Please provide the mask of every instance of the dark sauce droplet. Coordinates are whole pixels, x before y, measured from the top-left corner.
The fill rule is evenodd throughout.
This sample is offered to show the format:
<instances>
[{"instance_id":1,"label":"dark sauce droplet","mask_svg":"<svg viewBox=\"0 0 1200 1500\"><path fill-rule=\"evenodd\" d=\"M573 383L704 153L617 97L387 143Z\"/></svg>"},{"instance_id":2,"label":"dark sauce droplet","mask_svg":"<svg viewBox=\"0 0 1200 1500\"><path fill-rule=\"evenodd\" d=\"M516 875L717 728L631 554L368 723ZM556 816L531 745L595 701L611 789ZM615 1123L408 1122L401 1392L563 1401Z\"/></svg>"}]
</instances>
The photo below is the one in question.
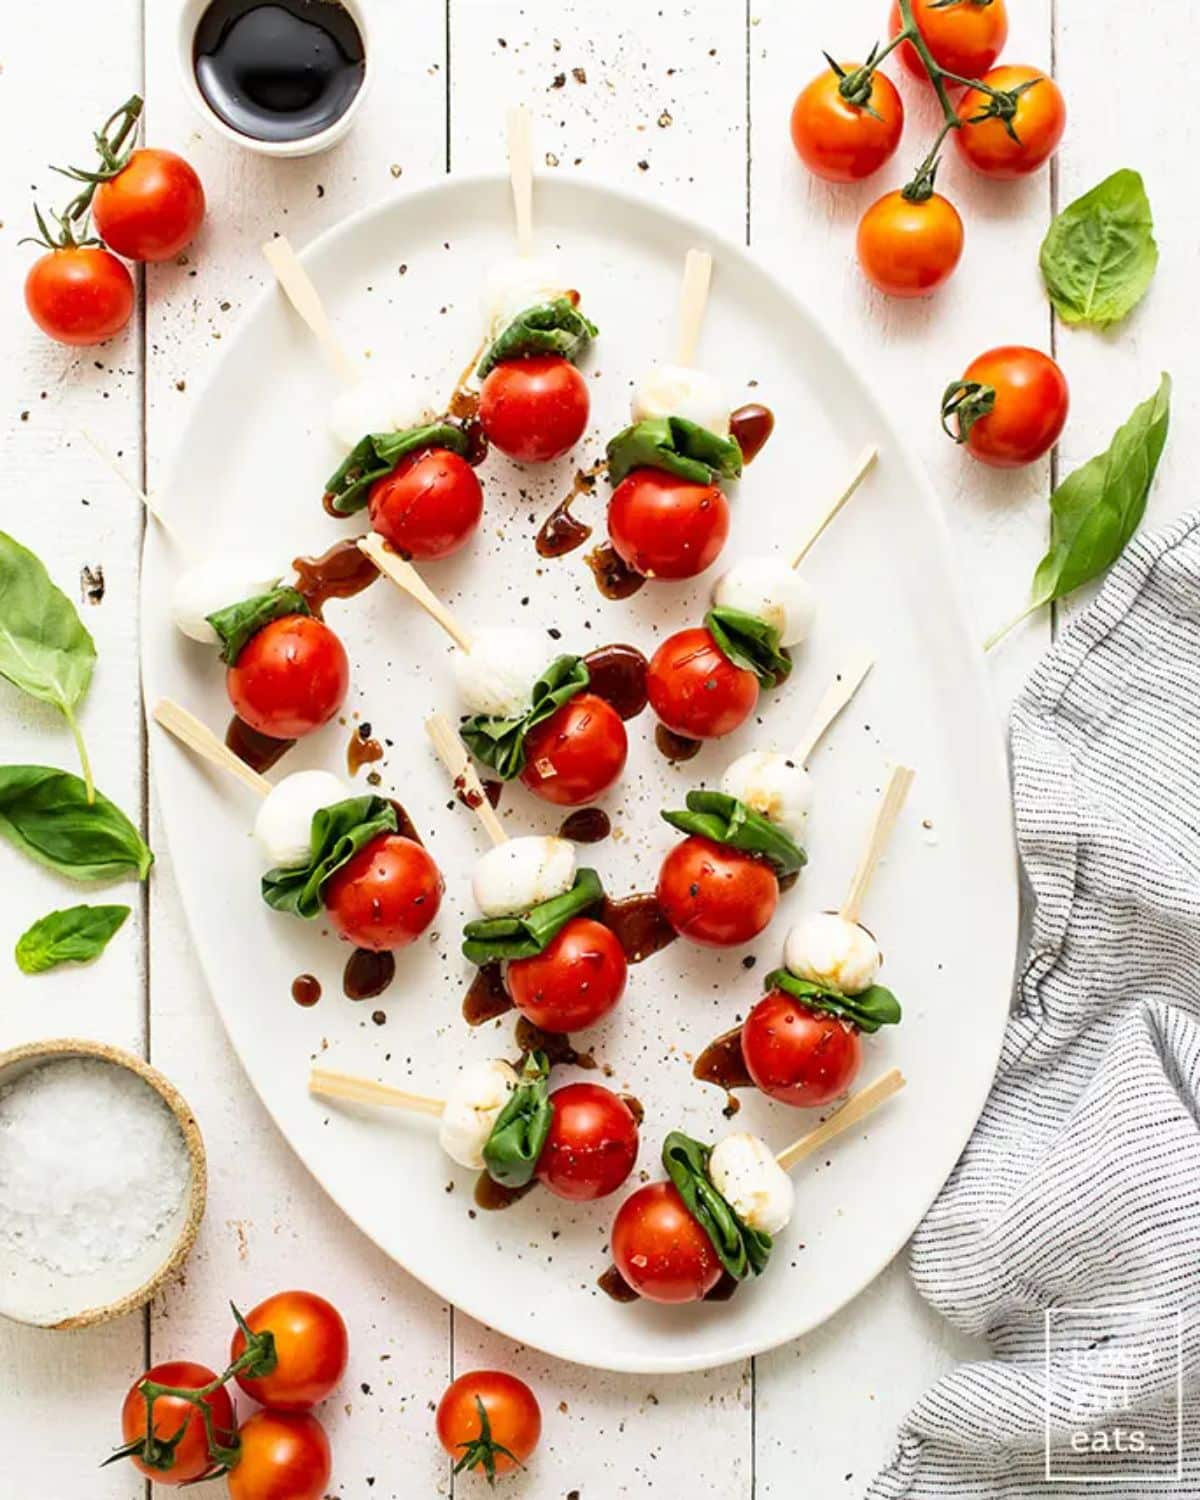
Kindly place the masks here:
<instances>
[{"instance_id":1,"label":"dark sauce droplet","mask_svg":"<svg viewBox=\"0 0 1200 1500\"><path fill-rule=\"evenodd\" d=\"M477 1179L474 1192L474 1203L481 1209L488 1211L499 1211L509 1207L524 1197L539 1185L536 1178L521 1187L508 1187L494 1181L485 1171Z\"/></svg>"},{"instance_id":2,"label":"dark sauce droplet","mask_svg":"<svg viewBox=\"0 0 1200 1500\"><path fill-rule=\"evenodd\" d=\"M469 1025L477 1026L503 1015L515 1007L504 986L501 967L497 962L480 966L470 985L463 1002L462 1015Z\"/></svg>"},{"instance_id":3,"label":"dark sauce droplet","mask_svg":"<svg viewBox=\"0 0 1200 1500\"><path fill-rule=\"evenodd\" d=\"M551 1066L577 1067L586 1070L595 1070L598 1065L593 1055L577 1051L568 1034L543 1031L522 1015L515 1026L514 1037L520 1055L514 1065L518 1072L524 1057L535 1050L545 1053Z\"/></svg>"},{"instance_id":4,"label":"dark sauce droplet","mask_svg":"<svg viewBox=\"0 0 1200 1500\"><path fill-rule=\"evenodd\" d=\"M729 1271L723 1271L721 1277L713 1287L705 1296L703 1300L707 1302L728 1302L738 1290L741 1283Z\"/></svg>"},{"instance_id":5,"label":"dark sauce droplet","mask_svg":"<svg viewBox=\"0 0 1200 1500\"><path fill-rule=\"evenodd\" d=\"M601 593L610 600L620 600L630 597L643 587L646 581L645 577L628 567L609 543L604 543L586 555L586 560Z\"/></svg>"},{"instance_id":6,"label":"dark sauce droplet","mask_svg":"<svg viewBox=\"0 0 1200 1500\"><path fill-rule=\"evenodd\" d=\"M614 932L629 963L638 963L660 951L674 941L678 936L667 920L654 893L633 894L618 900L605 899L599 911L598 920Z\"/></svg>"},{"instance_id":7,"label":"dark sauce droplet","mask_svg":"<svg viewBox=\"0 0 1200 1500\"><path fill-rule=\"evenodd\" d=\"M607 1295L618 1303L626 1304L638 1301L638 1293L625 1281L617 1267L612 1264L597 1280L596 1285Z\"/></svg>"},{"instance_id":8,"label":"dark sauce droplet","mask_svg":"<svg viewBox=\"0 0 1200 1500\"><path fill-rule=\"evenodd\" d=\"M592 528L574 515L571 508L575 501L594 492L598 472L605 466L601 463L591 469L577 471L570 491L545 520L535 537L535 547L540 556L547 558L563 556L584 544L592 534Z\"/></svg>"},{"instance_id":9,"label":"dark sauce droplet","mask_svg":"<svg viewBox=\"0 0 1200 1500\"><path fill-rule=\"evenodd\" d=\"M292 564L296 579L295 586L314 614L320 617L324 606L330 599L346 599L359 594L377 580L380 575L376 565L357 546L357 538L349 538L336 543L324 553L314 557L296 557Z\"/></svg>"},{"instance_id":10,"label":"dark sauce droplet","mask_svg":"<svg viewBox=\"0 0 1200 1500\"><path fill-rule=\"evenodd\" d=\"M589 844L599 842L608 836L611 830L611 822L609 816L603 809L596 807L588 807L577 810L566 817L558 829L558 836L579 843Z\"/></svg>"},{"instance_id":11,"label":"dark sauce droplet","mask_svg":"<svg viewBox=\"0 0 1200 1500\"><path fill-rule=\"evenodd\" d=\"M773 433L775 422L774 414L769 408L758 403L749 403L736 409L730 416L730 432L741 450L744 464L749 464L760 452Z\"/></svg>"},{"instance_id":12,"label":"dark sauce droplet","mask_svg":"<svg viewBox=\"0 0 1200 1500\"><path fill-rule=\"evenodd\" d=\"M618 643L599 648L582 658L589 674L589 690L609 704L623 720L629 720L639 715L645 708L648 700L647 680L648 662L643 653L634 646Z\"/></svg>"},{"instance_id":13,"label":"dark sauce droplet","mask_svg":"<svg viewBox=\"0 0 1200 1500\"><path fill-rule=\"evenodd\" d=\"M655 744L660 753L672 763L684 762L694 758L703 747L703 741L679 735L660 723L655 728Z\"/></svg>"},{"instance_id":14,"label":"dark sauce droplet","mask_svg":"<svg viewBox=\"0 0 1200 1500\"><path fill-rule=\"evenodd\" d=\"M350 1000L359 1001L376 997L384 992L390 985L394 977L396 965L394 954L390 951L376 951L360 948L354 950L346 964L343 975L343 992Z\"/></svg>"},{"instance_id":15,"label":"dark sauce droplet","mask_svg":"<svg viewBox=\"0 0 1200 1500\"><path fill-rule=\"evenodd\" d=\"M362 767L380 761L384 755L384 747L378 739L363 734L361 728L352 732L347 746L346 757L347 769L352 778Z\"/></svg>"},{"instance_id":16,"label":"dark sauce droplet","mask_svg":"<svg viewBox=\"0 0 1200 1500\"><path fill-rule=\"evenodd\" d=\"M262 773L274 766L295 744L294 740L272 738L258 731L235 715L231 720L226 730L225 745L246 764L256 771Z\"/></svg>"},{"instance_id":17,"label":"dark sauce droplet","mask_svg":"<svg viewBox=\"0 0 1200 1500\"><path fill-rule=\"evenodd\" d=\"M301 974L294 979L291 986L292 999L299 1005L307 1008L316 1005L321 998L322 988L318 979L313 974Z\"/></svg>"},{"instance_id":18,"label":"dark sauce droplet","mask_svg":"<svg viewBox=\"0 0 1200 1500\"><path fill-rule=\"evenodd\" d=\"M622 1093L616 1096L626 1105L634 1119L635 1123L640 1127L645 1119L645 1107L637 1097L628 1094Z\"/></svg>"},{"instance_id":19,"label":"dark sauce droplet","mask_svg":"<svg viewBox=\"0 0 1200 1500\"><path fill-rule=\"evenodd\" d=\"M703 1082L712 1084L725 1090L728 1097L724 1113L729 1119L740 1110L740 1102L734 1097L733 1090L755 1087L746 1065L741 1044L741 1027L737 1026L719 1036L704 1049L694 1063L693 1076Z\"/></svg>"}]
</instances>

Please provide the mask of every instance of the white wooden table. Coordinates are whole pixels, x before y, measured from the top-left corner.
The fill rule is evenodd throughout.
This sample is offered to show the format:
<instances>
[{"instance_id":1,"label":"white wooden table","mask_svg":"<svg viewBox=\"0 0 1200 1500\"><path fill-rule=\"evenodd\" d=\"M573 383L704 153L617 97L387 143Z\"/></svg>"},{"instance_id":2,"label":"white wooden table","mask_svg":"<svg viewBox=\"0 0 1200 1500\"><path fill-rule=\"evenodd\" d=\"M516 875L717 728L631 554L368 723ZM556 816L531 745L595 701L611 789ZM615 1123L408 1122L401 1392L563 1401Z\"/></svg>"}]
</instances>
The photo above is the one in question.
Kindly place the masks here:
<instances>
[{"instance_id":1,"label":"white wooden table","mask_svg":"<svg viewBox=\"0 0 1200 1500\"><path fill-rule=\"evenodd\" d=\"M1074 408L1058 461L1064 472L1095 452L1166 367L1177 378L1173 430L1149 524L1187 507L1200 355L1194 331L1198 215L1192 184L1200 123L1183 108L1168 117L1154 71L1200 18L1196 0L1170 0L1136 16L1118 0L1013 0L1009 60L1055 66L1071 116L1056 167L1021 185L985 184L948 159L942 181L967 220L967 254L951 286L929 304L888 303L866 290L853 259L854 228L862 209L923 155L934 109L910 79L901 83L914 127L893 164L867 185L832 190L804 175L791 152L786 119L795 92L820 67L820 48L859 57L886 20L886 0L606 0L602 6L575 0L371 0L380 79L354 134L333 154L305 161L269 164L200 132L176 81L174 0L50 0L6 9L0 86L8 148L0 159L0 244L8 310L0 383L4 463L3 526L38 551L81 606L101 656L84 719L100 785L147 825L158 863L133 919L98 966L24 980L5 954L31 919L79 896L1 847L0 1046L53 1035L89 1035L145 1053L184 1090L204 1128L212 1169L209 1211L184 1279L143 1316L75 1336L0 1326L0 1431L7 1493L53 1500L131 1500L145 1489L129 1470L95 1468L115 1438L120 1396L151 1356L222 1360L229 1297L244 1305L287 1284L312 1285L340 1303L353 1332L352 1371L326 1415L336 1451L334 1494L376 1500L452 1493L448 1469L432 1437L432 1407L451 1373L494 1362L527 1375L542 1397L546 1435L533 1467L506 1487L529 1500L677 1493L730 1500L858 1495L889 1450L898 1418L932 1379L974 1350L921 1304L899 1263L823 1331L753 1362L685 1378L598 1376L516 1347L449 1309L387 1261L348 1224L295 1161L241 1076L197 971L157 814L137 677L137 578L143 518L137 504L79 436L88 427L151 489L162 476L192 398L265 275L258 245L277 229L298 245L354 208L450 172L499 168L504 106L526 101L549 172L583 173L633 189L750 240L833 325L894 407L946 503L980 636L1019 605L1046 536L1050 464L999 476L967 461L937 431L937 395L977 351L1010 340L1055 349L1073 387ZM45 203L64 196L43 162L79 160L91 128L134 89L145 92L151 142L182 149L197 167L209 192L209 223L184 264L149 269L135 326L109 347L72 353L41 339L19 309L31 184ZM1164 257L1149 302L1109 337L1057 329L1039 285L1035 253L1054 209L1126 164L1145 173ZM62 725L0 684L0 758L74 764ZM1044 616L1026 626L993 660L998 718L1052 632ZM474 1478L455 1483L457 1494L483 1493Z\"/></svg>"}]
</instances>

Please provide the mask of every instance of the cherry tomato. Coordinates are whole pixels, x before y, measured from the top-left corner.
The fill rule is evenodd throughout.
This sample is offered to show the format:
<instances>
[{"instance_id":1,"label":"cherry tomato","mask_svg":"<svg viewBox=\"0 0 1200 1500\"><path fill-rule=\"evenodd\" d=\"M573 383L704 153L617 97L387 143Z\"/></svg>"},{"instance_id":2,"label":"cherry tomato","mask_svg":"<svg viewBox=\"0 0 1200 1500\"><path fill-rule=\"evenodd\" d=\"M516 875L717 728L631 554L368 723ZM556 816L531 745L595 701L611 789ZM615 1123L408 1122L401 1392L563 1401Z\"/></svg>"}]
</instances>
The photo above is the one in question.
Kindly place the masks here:
<instances>
[{"instance_id":1,"label":"cherry tomato","mask_svg":"<svg viewBox=\"0 0 1200 1500\"><path fill-rule=\"evenodd\" d=\"M1019 178L1037 170L1052 154L1062 138L1066 121L1066 101L1054 80L1033 67L1010 65L992 69L981 81L998 90L1021 89L1010 124L1017 139L1008 133L1003 120L993 117L970 123L988 106L990 96L978 90L967 90L957 108L966 123L953 133L958 151L974 170L990 178L1004 180Z\"/></svg>"},{"instance_id":2,"label":"cherry tomato","mask_svg":"<svg viewBox=\"0 0 1200 1500\"><path fill-rule=\"evenodd\" d=\"M76 246L51 250L34 262L25 280L25 301L29 313L41 331L60 343L76 346L96 345L123 330L132 315L135 299L133 281L127 268L104 248Z\"/></svg>"},{"instance_id":3,"label":"cherry tomato","mask_svg":"<svg viewBox=\"0 0 1200 1500\"><path fill-rule=\"evenodd\" d=\"M949 279L961 257L964 241L963 223L955 207L937 192L923 200L911 200L901 191L893 191L880 198L867 210L859 224L857 240L858 259L865 275L879 290L893 297L910 298L929 295Z\"/></svg>"},{"instance_id":4,"label":"cherry tomato","mask_svg":"<svg viewBox=\"0 0 1200 1500\"><path fill-rule=\"evenodd\" d=\"M277 1367L269 1374L255 1379L239 1372L236 1383L254 1400L277 1411L307 1410L325 1400L341 1379L348 1359L348 1339L346 1327L338 1311L322 1297L305 1291L286 1291L268 1298L244 1317L252 1333L272 1333ZM230 1364L237 1360L246 1348L246 1337L239 1326L230 1346Z\"/></svg>"},{"instance_id":5,"label":"cherry tomato","mask_svg":"<svg viewBox=\"0 0 1200 1500\"><path fill-rule=\"evenodd\" d=\"M226 674L227 693L239 717L261 733L277 739L297 739L328 723L341 707L349 687L349 663L342 643L329 627L315 617L288 615L271 622L252 636Z\"/></svg>"},{"instance_id":6,"label":"cherry tomato","mask_svg":"<svg viewBox=\"0 0 1200 1500\"><path fill-rule=\"evenodd\" d=\"M807 168L817 176L832 182L853 182L871 175L892 156L900 140L905 116L900 96L891 80L880 71L873 74L869 96L862 105L850 102L841 92L842 80L831 68L814 78L797 97L791 113L790 128L794 148ZM842 65L846 74L851 76L859 65L848 63Z\"/></svg>"},{"instance_id":7,"label":"cherry tomato","mask_svg":"<svg viewBox=\"0 0 1200 1500\"><path fill-rule=\"evenodd\" d=\"M630 473L614 491L608 507L608 527L611 544L626 565L647 578L678 580L702 574L716 559L727 540L730 523L728 500L717 486L696 484L655 468L639 468Z\"/></svg>"},{"instance_id":8,"label":"cherry tomato","mask_svg":"<svg viewBox=\"0 0 1200 1500\"><path fill-rule=\"evenodd\" d=\"M912 13L918 29L936 63L948 72L969 78L979 77L993 66L1007 39L1008 21L1005 0L950 0L912 0ZM929 79L926 70L912 43L905 41L898 50L901 61L909 72L920 79ZM898 0L894 0L890 21L890 35L894 37L901 31L902 21Z\"/></svg>"},{"instance_id":9,"label":"cherry tomato","mask_svg":"<svg viewBox=\"0 0 1200 1500\"><path fill-rule=\"evenodd\" d=\"M449 556L464 546L477 528L483 512L482 488L473 468L461 456L448 449L428 448L403 458L391 473L376 481L369 493L369 512L372 528L406 559L431 560Z\"/></svg>"},{"instance_id":10,"label":"cherry tomato","mask_svg":"<svg viewBox=\"0 0 1200 1500\"><path fill-rule=\"evenodd\" d=\"M417 939L428 927L438 912L445 884L436 863L420 843L395 833L385 833L371 840L328 880L323 897L332 926L344 940L375 952L403 948Z\"/></svg>"},{"instance_id":11,"label":"cherry tomato","mask_svg":"<svg viewBox=\"0 0 1200 1500\"><path fill-rule=\"evenodd\" d=\"M663 642L651 658L646 679L651 708L670 731L692 739L718 738L733 732L750 716L758 703L759 687L755 673L737 666L724 654L706 627L682 629Z\"/></svg>"},{"instance_id":12,"label":"cherry tomato","mask_svg":"<svg viewBox=\"0 0 1200 1500\"><path fill-rule=\"evenodd\" d=\"M609 788L619 777L627 759L628 741L624 723L611 705L596 695L585 692L576 695L542 723L535 726L526 737L526 765L519 778L536 796L556 805L574 806L589 802Z\"/></svg>"},{"instance_id":13,"label":"cherry tomato","mask_svg":"<svg viewBox=\"0 0 1200 1500\"><path fill-rule=\"evenodd\" d=\"M656 893L659 906L672 928L681 936L702 946L724 948L749 942L769 925L779 898L779 881L768 863L733 848L699 836L691 836L672 848L660 870Z\"/></svg>"},{"instance_id":14,"label":"cherry tomato","mask_svg":"<svg viewBox=\"0 0 1200 1500\"><path fill-rule=\"evenodd\" d=\"M627 961L620 943L611 929L587 917L577 917L565 924L540 955L509 962L506 974L506 985L518 1011L534 1025L545 1031L560 1033L582 1030L595 1024L618 1004L626 987Z\"/></svg>"},{"instance_id":15,"label":"cherry tomato","mask_svg":"<svg viewBox=\"0 0 1200 1500\"><path fill-rule=\"evenodd\" d=\"M576 445L586 428L590 406L587 382L571 362L559 356L545 355L501 362L486 377L480 391L479 418L489 441L518 462L539 463L558 459Z\"/></svg>"},{"instance_id":16,"label":"cherry tomato","mask_svg":"<svg viewBox=\"0 0 1200 1500\"><path fill-rule=\"evenodd\" d=\"M1054 445L1063 429L1069 410L1069 389L1064 375L1055 360L1035 349L1021 346L1001 346L978 357L969 364L960 381L949 387L943 399L943 418L948 431L979 461L1000 468L1020 467L1038 459Z\"/></svg>"},{"instance_id":17,"label":"cherry tomato","mask_svg":"<svg viewBox=\"0 0 1200 1500\"><path fill-rule=\"evenodd\" d=\"M171 1456L161 1456L166 1469L132 1454L133 1467L162 1486L182 1485L200 1477L213 1467L203 1422L197 1407L177 1397L158 1396L153 1407L153 1437L164 1441L171 1439L186 1421L186 1427ZM152 1367L141 1379L194 1392L215 1381L218 1374L205 1366L185 1361L170 1361ZM236 1430L232 1401L226 1389L222 1386L203 1399L212 1416L215 1441L224 1447L232 1444ZM123 1439L126 1446L146 1438L146 1401L138 1388L140 1381L130 1389L123 1403L121 1418Z\"/></svg>"},{"instance_id":18,"label":"cherry tomato","mask_svg":"<svg viewBox=\"0 0 1200 1500\"><path fill-rule=\"evenodd\" d=\"M114 252L134 261L163 261L175 257L192 241L205 215L205 197L201 180L187 161L167 149L135 149L121 173L96 187L91 212L97 233Z\"/></svg>"},{"instance_id":19,"label":"cherry tomato","mask_svg":"<svg viewBox=\"0 0 1200 1500\"><path fill-rule=\"evenodd\" d=\"M461 1375L445 1390L436 1412L437 1435L445 1451L456 1461L455 1471L478 1471L490 1477L505 1474L524 1464L536 1449L541 1433L541 1412L535 1396L526 1383L505 1372L484 1370Z\"/></svg>"},{"instance_id":20,"label":"cherry tomato","mask_svg":"<svg viewBox=\"0 0 1200 1500\"><path fill-rule=\"evenodd\" d=\"M720 1280L723 1268L710 1239L688 1210L673 1183L656 1181L637 1190L623 1203L614 1220L611 1235L611 1248L616 1267L627 1284L642 1297L660 1303L675 1304L702 1300Z\"/></svg>"},{"instance_id":21,"label":"cherry tomato","mask_svg":"<svg viewBox=\"0 0 1200 1500\"><path fill-rule=\"evenodd\" d=\"M537 1163L536 1174L539 1181L556 1196L573 1201L592 1201L611 1194L627 1179L636 1161L639 1141L638 1123L628 1104L611 1090L595 1084L580 1081L555 1090L549 1097L554 1111L550 1131Z\"/></svg>"},{"instance_id":22,"label":"cherry tomato","mask_svg":"<svg viewBox=\"0 0 1200 1500\"><path fill-rule=\"evenodd\" d=\"M239 1429L240 1457L228 1476L228 1500L323 1500L331 1478L331 1458L328 1440L320 1422L309 1413L276 1411L263 1409L250 1416Z\"/></svg>"},{"instance_id":23,"label":"cherry tomato","mask_svg":"<svg viewBox=\"0 0 1200 1500\"><path fill-rule=\"evenodd\" d=\"M796 1107L818 1107L832 1102L847 1090L862 1065L860 1035L857 1027L829 1014L811 1010L782 991L771 991L752 1009L742 1027L741 1042L744 1061L756 1087L772 1098Z\"/></svg>"}]
</instances>

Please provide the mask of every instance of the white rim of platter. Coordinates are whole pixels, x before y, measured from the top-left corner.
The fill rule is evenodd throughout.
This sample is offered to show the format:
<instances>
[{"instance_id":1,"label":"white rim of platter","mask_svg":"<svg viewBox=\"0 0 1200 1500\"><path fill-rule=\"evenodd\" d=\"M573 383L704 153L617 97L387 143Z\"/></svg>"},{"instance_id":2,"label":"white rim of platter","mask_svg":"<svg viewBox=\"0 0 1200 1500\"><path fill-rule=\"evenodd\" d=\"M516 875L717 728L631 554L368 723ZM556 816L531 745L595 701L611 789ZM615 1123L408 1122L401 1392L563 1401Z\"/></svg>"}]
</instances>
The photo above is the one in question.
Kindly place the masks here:
<instances>
[{"instance_id":1,"label":"white rim of platter","mask_svg":"<svg viewBox=\"0 0 1200 1500\"><path fill-rule=\"evenodd\" d=\"M345 950L325 926L273 913L259 900L251 792L197 763L151 725L155 783L187 916L215 1002L253 1085L298 1155L358 1227L442 1298L518 1341L590 1367L645 1372L701 1370L761 1352L812 1330L868 1285L902 1247L953 1167L990 1088L1008 1007L1017 930L1017 883L1005 756L978 646L965 627L946 528L925 477L872 392L807 308L743 249L676 214L600 185L555 179L536 188L537 249L556 254L601 333L583 365L593 400L589 430L573 455L543 471L521 470L493 452L482 469L486 518L472 545L423 574L469 626L523 622L548 631L548 656L628 640L645 650L702 616L713 578L650 586L621 603L600 596L581 551L542 560L532 546L537 527L627 417L631 383L651 362L671 358L681 264L690 245L712 250L716 269L697 362L721 375L735 405L755 399L775 410L776 432L732 494L733 529L723 557L792 548L836 492L865 443L879 445L880 465L803 564L822 606L791 678L738 733L674 767L655 750L650 712L631 722L627 773L605 800L615 836L580 851L615 895L650 889L674 835L657 815L747 749L794 745L824 687L857 646L871 647L877 662L863 689L810 761L816 788L805 869L766 933L748 948L717 954L678 943L632 969L622 1006L579 1042L604 1071L575 1073L637 1096L646 1107L638 1166L623 1192L594 1204L565 1204L539 1189L502 1213L475 1209L471 1176L442 1157L428 1119L317 1102L305 1090L310 1061L435 1096L468 1058L514 1055L511 1017L469 1029L459 1011L469 969L457 948L483 832L452 796L420 726L430 711L456 712L446 639L385 581L326 611L352 658L346 718L302 742L273 774L318 765L344 772L347 739L364 722L387 746L380 790L402 799L446 875L447 891L433 930L398 957L396 982L381 1000L354 1005L340 993ZM797 1209L763 1276L726 1303L674 1307L616 1303L599 1290L612 1216L625 1191L659 1175L662 1137L674 1127L711 1142L731 1129L754 1129L780 1150L819 1118L745 1093L734 1125L723 1118L724 1094L690 1077L702 1045L743 1018L779 961L788 922L840 903L890 763L916 767L914 790L863 913L886 954L882 977L903 1001L904 1023L866 1039L860 1085L899 1065L909 1085L872 1119L796 1170ZM247 313L193 410L160 501L183 547L152 525L147 534L142 604L145 701L171 696L220 730L230 714L219 660L170 626L169 587L186 562L224 550L269 549L281 566L365 528L365 515L336 521L321 510L322 482L341 459L325 427L335 385L315 343L273 286ZM480 336L479 293L487 267L513 253L508 181L487 176L452 180L365 210L321 235L302 256L347 346L408 393L414 415L445 400ZM510 832L554 831L562 816L513 785L500 803ZM291 979L307 971L320 977L324 998L311 1010L291 1002ZM575 507L603 541L606 484Z\"/></svg>"}]
</instances>

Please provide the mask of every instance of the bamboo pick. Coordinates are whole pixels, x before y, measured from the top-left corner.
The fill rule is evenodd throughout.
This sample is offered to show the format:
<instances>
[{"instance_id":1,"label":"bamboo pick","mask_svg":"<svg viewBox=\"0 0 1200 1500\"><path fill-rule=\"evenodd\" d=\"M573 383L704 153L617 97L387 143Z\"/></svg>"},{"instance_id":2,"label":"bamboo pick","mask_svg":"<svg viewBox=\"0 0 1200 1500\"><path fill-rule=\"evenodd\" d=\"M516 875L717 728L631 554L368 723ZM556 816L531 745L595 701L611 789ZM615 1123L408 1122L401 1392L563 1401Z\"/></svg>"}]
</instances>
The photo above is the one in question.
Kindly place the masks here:
<instances>
[{"instance_id":1,"label":"bamboo pick","mask_svg":"<svg viewBox=\"0 0 1200 1500\"><path fill-rule=\"evenodd\" d=\"M899 1069L892 1069L870 1085L851 1096L831 1117L781 1152L776 1159L784 1171L790 1171L797 1163L864 1119L905 1086L905 1080Z\"/></svg>"},{"instance_id":2,"label":"bamboo pick","mask_svg":"<svg viewBox=\"0 0 1200 1500\"><path fill-rule=\"evenodd\" d=\"M318 291L286 238L280 236L263 243L262 250L275 275L278 282L294 309L316 338L329 363L339 378L350 386L360 378L360 371L344 350L335 333Z\"/></svg>"},{"instance_id":3,"label":"bamboo pick","mask_svg":"<svg viewBox=\"0 0 1200 1500\"><path fill-rule=\"evenodd\" d=\"M272 783L245 763L231 750L201 721L184 708L168 699L161 699L152 708L152 718L176 739L201 758L234 776L260 796L265 798L272 789Z\"/></svg>"},{"instance_id":4,"label":"bamboo pick","mask_svg":"<svg viewBox=\"0 0 1200 1500\"><path fill-rule=\"evenodd\" d=\"M533 230L532 197L533 191L532 130L530 114L522 105L509 110L507 121L507 143L510 177L514 205L518 251L521 258L530 258L533 253Z\"/></svg>"},{"instance_id":5,"label":"bamboo pick","mask_svg":"<svg viewBox=\"0 0 1200 1500\"><path fill-rule=\"evenodd\" d=\"M401 557L376 533L369 533L358 540L357 546L399 590L408 595L440 626L463 651L469 653L472 648L471 639L454 616L425 582L415 568Z\"/></svg>"},{"instance_id":6,"label":"bamboo pick","mask_svg":"<svg viewBox=\"0 0 1200 1500\"><path fill-rule=\"evenodd\" d=\"M680 299L677 350L677 363L683 366L692 366L708 299L712 268L712 259L710 253L692 248L687 253Z\"/></svg>"},{"instance_id":7,"label":"bamboo pick","mask_svg":"<svg viewBox=\"0 0 1200 1500\"><path fill-rule=\"evenodd\" d=\"M802 766L806 763L816 746L854 696L874 665L874 657L864 649L858 649L830 683L819 701L806 730L792 754L792 759Z\"/></svg>"},{"instance_id":8,"label":"bamboo pick","mask_svg":"<svg viewBox=\"0 0 1200 1500\"><path fill-rule=\"evenodd\" d=\"M839 913L844 920L857 923L870 884L907 796L915 775L914 770L897 765L892 772L875 816L870 835Z\"/></svg>"},{"instance_id":9,"label":"bamboo pick","mask_svg":"<svg viewBox=\"0 0 1200 1500\"><path fill-rule=\"evenodd\" d=\"M435 713L425 722L426 731L456 790L476 815L494 845L498 845L507 841L508 835L489 800L460 737L446 717L440 713Z\"/></svg>"},{"instance_id":10,"label":"bamboo pick","mask_svg":"<svg viewBox=\"0 0 1200 1500\"><path fill-rule=\"evenodd\" d=\"M121 482L140 502L149 514L160 526L173 543L182 549L182 541L159 507L158 503L129 478L119 465L116 460L86 428L80 428L80 434L93 450Z\"/></svg>"},{"instance_id":11,"label":"bamboo pick","mask_svg":"<svg viewBox=\"0 0 1200 1500\"><path fill-rule=\"evenodd\" d=\"M438 1117L444 1113L445 1101L401 1090L366 1079L315 1067L310 1073L308 1089L313 1096L400 1109Z\"/></svg>"},{"instance_id":12,"label":"bamboo pick","mask_svg":"<svg viewBox=\"0 0 1200 1500\"><path fill-rule=\"evenodd\" d=\"M856 462L852 476L833 502L809 533L790 564L797 569L813 546L829 525L857 490L877 460L878 450L873 446L869 445L862 450Z\"/></svg>"}]
</instances>

